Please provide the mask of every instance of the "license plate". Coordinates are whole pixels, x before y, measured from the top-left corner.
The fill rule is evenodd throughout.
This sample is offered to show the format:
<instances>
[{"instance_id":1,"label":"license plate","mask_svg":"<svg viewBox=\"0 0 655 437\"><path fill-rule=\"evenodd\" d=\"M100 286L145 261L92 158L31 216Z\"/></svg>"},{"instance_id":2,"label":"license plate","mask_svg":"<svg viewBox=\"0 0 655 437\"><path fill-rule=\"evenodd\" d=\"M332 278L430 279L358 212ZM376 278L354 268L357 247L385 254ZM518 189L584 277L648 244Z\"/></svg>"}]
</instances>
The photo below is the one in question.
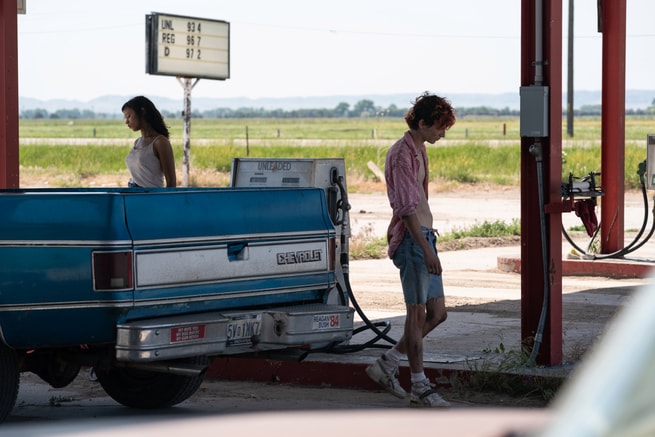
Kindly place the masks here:
<instances>
[{"instance_id":1,"label":"license plate","mask_svg":"<svg viewBox=\"0 0 655 437\"><path fill-rule=\"evenodd\" d=\"M261 330L261 314L251 315L236 316L230 320L227 326L227 346L239 346L252 344L252 338L259 335Z\"/></svg>"}]
</instances>

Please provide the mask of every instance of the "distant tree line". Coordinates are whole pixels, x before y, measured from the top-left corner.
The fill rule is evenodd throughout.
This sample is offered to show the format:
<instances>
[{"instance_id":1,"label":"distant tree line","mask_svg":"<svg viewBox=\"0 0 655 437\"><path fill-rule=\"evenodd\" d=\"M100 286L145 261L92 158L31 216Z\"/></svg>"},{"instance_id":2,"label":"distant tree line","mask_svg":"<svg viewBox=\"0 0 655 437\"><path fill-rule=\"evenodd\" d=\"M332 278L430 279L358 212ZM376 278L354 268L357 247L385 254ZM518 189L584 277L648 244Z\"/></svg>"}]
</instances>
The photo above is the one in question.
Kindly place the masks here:
<instances>
[{"instance_id":1,"label":"distant tree line","mask_svg":"<svg viewBox=\"0 0 655 437\"><path fill-rule=\"evenodd\" d=\"M601 104L598 105L584 105L574 111L575 116L601 116ZM655 115L655 106L653 106L643 109L626 109L625 114L628 115ZM563 114L566 114L565 110Z\"/></svg>"},{"instance_id":2,"label":"distant tree line","mask_svg":"<svg viewBox=\"0 0 655 437\"><path fill-rule=\"evenodd\" d=\"M72 109L59 109L56 111L51 113L45 109L39 108L34 109L24 110L19 113L20 118L31 119L105 119L120 118L121 114L116 114L98 113L87 109L81 110L76 108Z\"/></svg>"},{"instance_id":3,"label":"distant tree line","mask_svg":"<svg viewBox=\"0 0 655 437\"><path fill-rule=\"evenodd\" d=\"M192 118L290 118L346 118L403 117L409 108L400 108L393 103L386 108L376 105L372 100L364 99L351 106L348 102L342 102L332 109L326 108L312 108L287 110L283 109L271 109L248 107L236 108L218 108L202 111L192 110ZM45 109L39 108L20 111L20 118L29 119L78 119L121 118L122 114L97 113L91 110L67 109L60 109L51 113ZM502 109L480 106L481 107L463 108L457 108L459 116L473 115L492 116L516 116L520 112L508 108ZM182 118L182 112L162 110L162 115L167 118Z\"/></svg>"},{"instance_id":4,"label":"distant tree line","mask_svg":"<svg viewBox=\"0 0 655 437\"><path fill-rule=\"evenodd\" d=\"M353 107L348 103L342 102L332 109L324 108L286 110L245 107L236 109L228 108L218 108L202 111L192 111L192 118L334 118L399 117L404 116L408 108L400 108L393 104L386 108L376 106L372 100L359 100ZM122 118L121 114L98 113L87 109L60 109L51 113L45 109L38 109L21 110L19 118L30 119L103 119ZM507 108L500 109L484 106L457 108L458 117L471 116L488 116L492 117L509 116L519 116L520 110ZM601 114L601 105L585 105L575 111L575 116L597 116ZM626 115L650 115L655 114L655 98L650 107L643 109L626 109ZM181 112L173 112L166 110L161 110L165 118L182 118Z\"/></svg>"}]
</instances>

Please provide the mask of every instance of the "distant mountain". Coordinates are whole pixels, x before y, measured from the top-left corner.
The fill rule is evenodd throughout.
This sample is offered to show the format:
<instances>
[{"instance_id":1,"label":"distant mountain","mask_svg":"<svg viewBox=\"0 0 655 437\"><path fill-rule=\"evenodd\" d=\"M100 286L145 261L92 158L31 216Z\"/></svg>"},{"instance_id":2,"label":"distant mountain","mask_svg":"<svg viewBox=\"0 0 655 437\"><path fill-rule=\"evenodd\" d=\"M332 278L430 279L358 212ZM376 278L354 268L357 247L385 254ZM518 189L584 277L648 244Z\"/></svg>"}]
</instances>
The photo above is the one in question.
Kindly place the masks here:
<instances>
[{"instance_id":1,"label":"distant mountain","mask_svg":"<svg viewBox=\"0 0 655 437\"><path fill-rule=\"evenodd\" d=\"M334 108L341 102L347 103L353 106L361 100L372 100L375 106L386 108L393 104L400 108L405 108L410 106L416 94L380 94L378 95L343 95L253 99L244 97L228 98L212 98L192 96L191 106L194 111L204 111L219 108L237 109L242 108L260 108L268 110L277 109L287 110L317 108ZM19 97L19 110L44 109L51 113L61 109L91 110L97 113L120 114L121 105L133 96L104 95L87 101L61 99L43 100L27 97ZM454 105L461 108L482 107L519 109L520 105L518 88L515 93L511 92L496 94L470 93L459 93L445 94ZM626 109L643 109L649 107L655 99L655 90L626 90ZM576 91L574 97L574 106L577 110L582 106L601 105L601 91ZM182 111L183 101L164 97L150 96L159 108L171 112ZM566 94L561 101L566 105Z\"/></svg>"}]
</instances>

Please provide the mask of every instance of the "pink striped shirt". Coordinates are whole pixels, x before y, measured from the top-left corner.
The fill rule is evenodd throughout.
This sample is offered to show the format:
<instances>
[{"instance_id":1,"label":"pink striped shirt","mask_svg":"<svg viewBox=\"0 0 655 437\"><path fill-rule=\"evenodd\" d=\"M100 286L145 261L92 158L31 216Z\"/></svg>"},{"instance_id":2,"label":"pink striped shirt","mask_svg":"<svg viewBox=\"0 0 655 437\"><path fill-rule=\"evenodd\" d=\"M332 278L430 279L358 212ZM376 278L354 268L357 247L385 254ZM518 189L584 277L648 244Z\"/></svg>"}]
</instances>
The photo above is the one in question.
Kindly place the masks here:
<instances>
[{"instance_id":1,"label":"pink striped shirt","mask_svg":"<svg viewBox=\"0 0 655 437\"><path fill-rule=\"evenodd\" d=\"M426 150L424 144L416 146L409 131L387 151L385 166L385 177L388 197L393 214L387 232L388 246L388 254L391 259L405 235L406 229L403 218L414 213L421 199L421 189L423 189L427 199L428 191L428 166ZM418 185L417 178L420 164L418 159L422 159L426 170L422 188Z\"/></svg>"}]
</instances>

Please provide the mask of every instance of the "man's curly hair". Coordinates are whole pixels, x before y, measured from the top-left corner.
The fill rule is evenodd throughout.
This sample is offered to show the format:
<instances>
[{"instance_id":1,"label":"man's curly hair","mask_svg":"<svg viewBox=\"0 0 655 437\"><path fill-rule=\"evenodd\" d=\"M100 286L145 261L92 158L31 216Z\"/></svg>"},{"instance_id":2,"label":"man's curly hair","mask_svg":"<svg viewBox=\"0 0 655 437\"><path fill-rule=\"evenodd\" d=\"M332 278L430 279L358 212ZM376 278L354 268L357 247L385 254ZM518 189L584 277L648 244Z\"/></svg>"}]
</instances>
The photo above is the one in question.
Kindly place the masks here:
<instances>
[{"instance_id":1,"label":"man's curly hair","mask_svg":"<svg viewBox=\"0 0 655 437\"><path fill-rule=\"evenodd\" d=\"M427 126L432 126L436 123L440 127L446 130L453 126L455 122L455 111L448 100L426 91L413 102L413 106L409 109L404 118L410 129L419 129L419 120L423 120Z\"/></svg>"}]
</instances>

